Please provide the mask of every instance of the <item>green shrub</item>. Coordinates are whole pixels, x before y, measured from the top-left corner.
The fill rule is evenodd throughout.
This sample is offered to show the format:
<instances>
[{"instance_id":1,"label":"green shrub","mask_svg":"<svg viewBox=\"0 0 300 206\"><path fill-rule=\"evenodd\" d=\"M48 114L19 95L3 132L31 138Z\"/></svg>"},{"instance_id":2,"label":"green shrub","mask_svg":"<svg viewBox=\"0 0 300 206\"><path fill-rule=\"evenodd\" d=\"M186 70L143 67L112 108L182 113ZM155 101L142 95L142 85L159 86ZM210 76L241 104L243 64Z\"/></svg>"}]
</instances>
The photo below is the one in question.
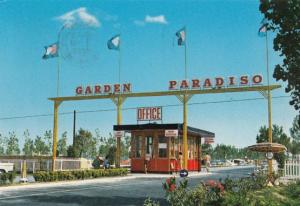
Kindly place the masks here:
<instances>
[{"instance_id":1,"label":"green shrub","mask_svg":"<svg viewBox=\"0 0 300 206\"><path fill-rule=\"evenodd\" d=\"M96 178L100 177L115 176L122 176L127 175L127 169L121 168L117 168L115 169L105 169L107 170L102 169L84 170L64 171L60 171L50 172L40 171L33 174L34 178L36 182L51 182L55 181L74 180L79 180Z\"/></svg>"},{"instance_id":2,"label":"green shrub","mask_svg":"<svg viewBox=\"0 0 300 206\"><path fill-rule=\"evenodd\" d=\"M8 181L11 185L12 184L16 176L16 172L14 170L13 172L3 173L0 174L0 185L3 184L8 184Z\"/></svg>"}]
</instances>

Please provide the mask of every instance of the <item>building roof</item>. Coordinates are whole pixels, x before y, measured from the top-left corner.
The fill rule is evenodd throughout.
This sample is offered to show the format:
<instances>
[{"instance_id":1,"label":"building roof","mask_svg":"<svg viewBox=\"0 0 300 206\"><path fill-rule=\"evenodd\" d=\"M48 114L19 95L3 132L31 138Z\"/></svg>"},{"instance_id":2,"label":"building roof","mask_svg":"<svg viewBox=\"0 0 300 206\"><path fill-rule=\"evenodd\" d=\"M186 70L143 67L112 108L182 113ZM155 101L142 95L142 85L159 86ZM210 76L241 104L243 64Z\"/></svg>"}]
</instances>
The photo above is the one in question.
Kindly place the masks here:
<instances>
[{"instance_id":1,"label":"building roof","mask_svg":"<svg viewBox=\"0 0 300 206\"><path fill-rule=\"evenodd\" d=\"M125 131L129 132L132 131L151 130L178 130L180 134L182 134L183 126L183 124L175 123L177 124L165 124L147 123L149 124L145 124L125 125L114 125L113 128L114 131ZM194 134L195 136L204 137L215 137L215 134L211 132L188 126L188 134Z\"/></svg>"}]
</instances>

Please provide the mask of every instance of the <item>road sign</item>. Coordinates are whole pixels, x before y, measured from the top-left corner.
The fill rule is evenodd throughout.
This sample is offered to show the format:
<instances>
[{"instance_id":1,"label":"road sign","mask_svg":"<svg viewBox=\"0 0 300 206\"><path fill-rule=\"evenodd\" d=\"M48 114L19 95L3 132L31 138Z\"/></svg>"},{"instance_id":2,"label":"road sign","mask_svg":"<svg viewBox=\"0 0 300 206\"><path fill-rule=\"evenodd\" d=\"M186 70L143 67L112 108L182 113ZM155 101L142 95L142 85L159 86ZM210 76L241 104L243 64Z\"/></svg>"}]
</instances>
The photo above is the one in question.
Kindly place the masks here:
<instances>
[{"instance_id":1,"label":"road sign","mask_svg":"<svg viewBox=\"0 0 300 206\"><path fill-rule=\"evenodd\" d=\"M125 133L124 131L114 131L114 137L117 137L115 138L119 137L123 137Z\"/></svg>"},{"instance_id":2,"label":"road sign","mask_svg":"<svg viewBox=\"0 0 300 206\"><path fill-rule=\"evenodd\" d=\"M272 152L268 152L266 153L266 157L268 160L272 160L273 156L273 153Z\"/></svg>"},{"instance_id":3,"label":"road sign","mask_svg":"<svg viewBox=\"0 0 300 206\"><path fill-rule=\"evenodd\" d=\"M180 170L180 177L187 177L188 175L188 171L184 169L182 170Z\"/></svg>"}]
</instances>

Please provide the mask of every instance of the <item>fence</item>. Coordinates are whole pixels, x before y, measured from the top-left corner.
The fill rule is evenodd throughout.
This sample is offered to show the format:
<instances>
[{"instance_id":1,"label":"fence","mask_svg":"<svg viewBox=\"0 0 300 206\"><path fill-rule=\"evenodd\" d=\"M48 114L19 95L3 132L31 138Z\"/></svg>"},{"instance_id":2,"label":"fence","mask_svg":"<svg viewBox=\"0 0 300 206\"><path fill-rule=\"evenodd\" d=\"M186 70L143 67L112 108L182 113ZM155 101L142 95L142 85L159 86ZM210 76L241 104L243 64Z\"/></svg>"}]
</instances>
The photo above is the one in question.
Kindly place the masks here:
<instances>
[{"instance_id":1,"label":"fence","mask_svg":"<svg viewBox=\"0 0 300 206\"><path fill-rule=\"evenodd\" d=\"M78 159L56 159L55 164L56 171L57 170L61 171L70 170L75 170L86 169L90 169L92 168L92 164L91 160L88 160L84 158L80 158Z\"/></svg>"},{"instance_id":2,"label":"fence","mask_svg":"<svg viewBox=\"0 0 300 206\"><path fill-rule=\"evenodd\" d=\"M25 157L27 158L14 156L15 157L7 157L3 156L1 157L0 158L0 162L3 163L13 163L14 165L15 171L20 172L22 171L24 160L26 160L26 166L27 172L31 172L33 173L37 171L50 171L52 167L52 162L51 157ZM64 171L67 170L73 170L88 169L92 168L92 161L84 158L57 158L55 162L55 166L56 170Z\"/></svg>"},{"instance_id":3,"label":"fence","mask_svg":"<svg viewBox=\"0 0 300 206\"><path fill-rule=\"evenodd\" d=\"M284 178L291 179L300 179L300 161L298 160L287 160L285 164L284 171Z\"/></svg>"}]
</instances>

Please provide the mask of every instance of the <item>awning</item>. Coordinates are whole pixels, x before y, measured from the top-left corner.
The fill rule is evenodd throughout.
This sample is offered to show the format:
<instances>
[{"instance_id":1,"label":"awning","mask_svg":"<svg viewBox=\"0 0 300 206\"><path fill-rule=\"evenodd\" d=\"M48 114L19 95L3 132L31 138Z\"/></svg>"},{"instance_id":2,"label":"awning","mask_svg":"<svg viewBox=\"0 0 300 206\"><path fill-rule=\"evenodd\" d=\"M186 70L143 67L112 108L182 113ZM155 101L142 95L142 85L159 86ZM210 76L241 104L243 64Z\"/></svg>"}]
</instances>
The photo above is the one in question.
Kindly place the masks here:
<instances>
[{"instance_id":1,"label":"awning","mask_svg":"<svg viewBox=\"0 0 300 206\"><path fill-rule=\"evenodd\" d=\"M261 152L269 152L276 153L285 152L287 149L284 145L276 143L272 143L264 142L262 143L258 143L254 145L249 146L246 148L252 151Z\"/></svg>"},{"instance_id":2,"label":"awning","mask_svg":"<svg viewBox=\"0 0 300 206\"><path fill-rule=\"evenodd\" d=\"M146 124L126 125L114 125L113 128L114 131L124 131L129 132L133 131L150 130L178 130L180 135L182 135L183 128L183 124L177 124L179 123L173 124L164 124L148 123L150 124ZM197 137L214 138L215 136L215 134L211 132L204 130L188 126L187 129L188 134L192 134L196 136Z\"/></svg>"}]
</instances>

